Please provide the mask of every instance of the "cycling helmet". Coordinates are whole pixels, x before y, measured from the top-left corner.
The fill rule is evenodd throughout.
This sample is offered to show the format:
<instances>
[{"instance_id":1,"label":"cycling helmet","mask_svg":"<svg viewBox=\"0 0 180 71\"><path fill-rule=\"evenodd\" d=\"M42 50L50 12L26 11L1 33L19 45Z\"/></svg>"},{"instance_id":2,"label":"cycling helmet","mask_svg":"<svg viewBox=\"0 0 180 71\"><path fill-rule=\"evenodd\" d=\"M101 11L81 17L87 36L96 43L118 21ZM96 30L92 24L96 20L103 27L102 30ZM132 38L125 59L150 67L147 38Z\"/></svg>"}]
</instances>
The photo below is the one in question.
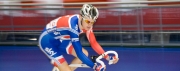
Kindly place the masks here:
<instances>
[{"instance_id":1,"label":"cycling helmet","mask_svg":"<svg viewBox=\"0 0 180 71\"><path fill-rule=\"evenodd\" d=\"M90 4L84 4L80 11L80 14L83 18L85 16L93 20L96 20L98 18L99 14L98 10L97 9L97 8Z\"/></svg>"}]
</instances>

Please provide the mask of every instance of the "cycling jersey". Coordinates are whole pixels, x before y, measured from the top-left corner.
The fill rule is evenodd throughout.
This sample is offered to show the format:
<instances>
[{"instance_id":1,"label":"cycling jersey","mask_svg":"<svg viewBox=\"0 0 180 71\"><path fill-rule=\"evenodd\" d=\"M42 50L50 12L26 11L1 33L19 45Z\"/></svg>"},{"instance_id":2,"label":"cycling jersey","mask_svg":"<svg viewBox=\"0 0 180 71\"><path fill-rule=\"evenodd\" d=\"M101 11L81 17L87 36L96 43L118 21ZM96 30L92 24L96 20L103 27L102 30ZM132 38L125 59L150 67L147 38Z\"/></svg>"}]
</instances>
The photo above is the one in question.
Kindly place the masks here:
<instances>
[{"instance_id":1,"label":"cycling jersey","mask_svg":"<svg viewBox=\"0 0 180 71\"><path fill-rule=\"evenodd\" d=\"M68 53L66 54L71 54L72 52L72 47L75 50L78 57L82 62L86 64L92 68L93 68L94 64L82 51L82 46L79 40L79 35L82 33L86 33L86 37L87 36L90 43L94 50L99 54L103 54L104 52L104 51L100 45L98 44L96 40L93 32L92 29L87 31L83 30L80 29L78 24L79 16L80 15L76 14L74 15L68 15L57 18L48 23L44 29L39 39L39 45L42 51L50 58L54 60L52 63L56 62L55 63L55 65L59 65L65 60L62 55L61 52Z\"/></svg>"}]
</instances>

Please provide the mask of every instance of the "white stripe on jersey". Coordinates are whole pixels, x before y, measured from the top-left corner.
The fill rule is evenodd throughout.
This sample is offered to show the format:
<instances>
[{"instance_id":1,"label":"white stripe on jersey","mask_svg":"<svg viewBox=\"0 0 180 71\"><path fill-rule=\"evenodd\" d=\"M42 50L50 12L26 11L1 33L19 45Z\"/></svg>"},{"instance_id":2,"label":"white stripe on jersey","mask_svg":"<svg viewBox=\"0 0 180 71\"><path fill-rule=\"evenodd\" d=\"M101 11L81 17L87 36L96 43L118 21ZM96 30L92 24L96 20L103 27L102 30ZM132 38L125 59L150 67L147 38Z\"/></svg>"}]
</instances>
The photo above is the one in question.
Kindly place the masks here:
<instances>
[{"instance_id":1,"label":"white stripe on jersey","mask_svg":"<svg viewBox=\"0 0 180 71\"><path fill-rule=\"evenodd\" d=\"M76 30L64 27L60 27L62 28L57 28L57 31L65 31L66 30L71 32L79 36L79 34Z\"/></svg>"},{"instance_id":2,"label":"white stripe on jersey","mask_svg":"<svg viewBox=\"0 0 180 71\"><path fill-rule=\"evenodd\" d=\"M63 55L57 57L55 57L56 60L62 59L63 58L64 58ZM51 60L51 64L54 64L55 61L54 60ZM59 61L58 62L59 63ZM57 63L57 62L56 62Z\"/></svg>"},{"instance_id":3,"label":"white stripe on jersey","mask_svg":"<svg viewBox=\"0 0 180 71\"><path fill-rule=\"evenodd\" d=\"M63 35L54 37L56 39L66 40L70 40L70 38L64 38L64 36L70 36L68 35Z\"/></svg>"},{"instance_id":4,"label":"white stripe on jersey","mask_svg":"<svg viewBox=\"0 0 180 71\"><path fill-rule=\"evenodd\" d=\"M69 49L72 44L70 41L68 45L66 48L66 51L68 55L69 53Z\"/></svg>"},{"instance_id":5,"label":"white stripe on jersey","mask_svg":"<svg viewBox=\"0 0 180 71\"><path fill-rule=\"evenodd\" d=\"M79 19L79 15L77 14L78 19Z\"/></svg>"}]
</instances>

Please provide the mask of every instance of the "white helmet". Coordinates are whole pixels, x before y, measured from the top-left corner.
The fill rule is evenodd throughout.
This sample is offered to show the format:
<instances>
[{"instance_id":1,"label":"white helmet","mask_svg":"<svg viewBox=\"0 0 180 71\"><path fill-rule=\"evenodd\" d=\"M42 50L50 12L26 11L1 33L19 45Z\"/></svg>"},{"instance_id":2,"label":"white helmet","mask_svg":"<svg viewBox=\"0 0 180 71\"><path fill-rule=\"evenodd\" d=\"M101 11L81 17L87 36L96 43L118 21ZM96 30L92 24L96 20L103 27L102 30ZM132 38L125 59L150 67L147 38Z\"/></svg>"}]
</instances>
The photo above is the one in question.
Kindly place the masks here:
<instances>
[{"instance_id":1,"label":"white helmet","mask_svg":"<svg viewBox=\"0 0 180 71\"><path fill-rule=\"evenodd\" d=\"M83 18L85 16L90 18L91 19L96 20L98 18L99 14L98 10L97 9L97 8L90 4L84 4L80 11L80 14Z\"/></svg>"}]
</instances>

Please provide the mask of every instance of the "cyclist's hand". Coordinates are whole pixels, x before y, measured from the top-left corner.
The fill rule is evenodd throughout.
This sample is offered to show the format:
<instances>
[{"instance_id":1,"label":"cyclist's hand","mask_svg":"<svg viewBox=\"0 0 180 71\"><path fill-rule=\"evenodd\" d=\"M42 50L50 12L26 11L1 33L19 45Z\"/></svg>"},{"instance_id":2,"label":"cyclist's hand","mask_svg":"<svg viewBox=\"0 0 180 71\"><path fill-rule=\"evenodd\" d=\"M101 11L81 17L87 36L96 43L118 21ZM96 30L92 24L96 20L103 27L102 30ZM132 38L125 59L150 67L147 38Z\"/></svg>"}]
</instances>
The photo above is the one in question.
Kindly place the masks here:
<instances>
[{"instance_id":1,"label":"cyclist's hand","mask_svg":"<svg viewBox=\"0 0 180 71\"><path fill-rule=\"evenodd\" d=\"M117 58L114 56L109 56L108 59L110 66L112 64L116 64L119 60L119 58Z\"/></svg>"},{"instance_id":2,"label":"cyclist's hand","mask_svg":"<svg viewBox=\"0 0 180 71\"><path fill-rule=\"evenodd\" d=\"M94 66L94 70L97 71L105 71L106 67L102 67L102 65L99 65L95 64Z\"/></svg>"}]
</instances>

